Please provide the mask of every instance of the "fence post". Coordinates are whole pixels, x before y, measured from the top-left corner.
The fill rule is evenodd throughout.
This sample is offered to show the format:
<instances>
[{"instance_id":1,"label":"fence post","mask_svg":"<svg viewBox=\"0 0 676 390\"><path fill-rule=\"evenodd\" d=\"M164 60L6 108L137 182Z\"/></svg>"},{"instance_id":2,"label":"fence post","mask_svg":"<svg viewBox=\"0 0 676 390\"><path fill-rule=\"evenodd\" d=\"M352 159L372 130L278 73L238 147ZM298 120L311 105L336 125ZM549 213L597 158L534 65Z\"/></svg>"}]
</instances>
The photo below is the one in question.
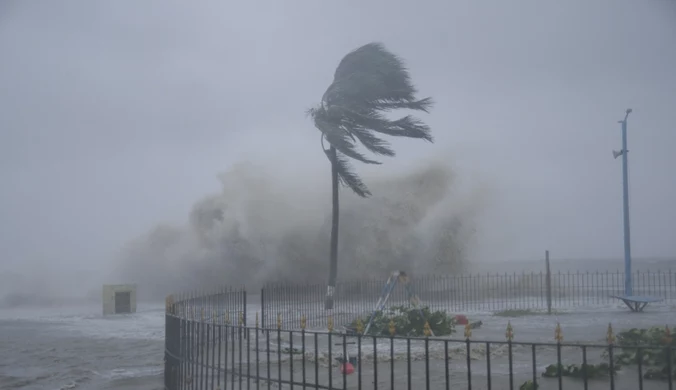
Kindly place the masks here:
<instances>
[{"instance_id":1,"label":"fence post","mask_svg":"<svg viewBox=\"0 0 676 390\"><path fill-rule=\"evenodd\" d=\"M265 329L266 327L265 323L266 324L265 320L266 316L265 301L265 287L263 287L262 286L260 295L261 313L261 328Z\"/></svg>"},{"instance_id":2,"label":"fence post","mask_svg":"<svg viewBox=\"0 0 676 390\"><path fill-rule=\"evenodd\" d=\"M243 299L242 322L241 326L242 324L246 329L247 323L247 293L245 288L243 288ZM247 332L244 330L242 330L244 338L246 339L247 337Z\"/></svg>"},{"instance_id":3,"label":"fence post","mask_svg":"<svg viewBox=\"0 0 676 390\"><path fill-rule=\"evenodd\" d=\"M545 253L546 271L546 290L547 306L548 314L552 314L552 295L551 276L550 261L549 252L547 249Z\"/></svg>"}]
</instances>

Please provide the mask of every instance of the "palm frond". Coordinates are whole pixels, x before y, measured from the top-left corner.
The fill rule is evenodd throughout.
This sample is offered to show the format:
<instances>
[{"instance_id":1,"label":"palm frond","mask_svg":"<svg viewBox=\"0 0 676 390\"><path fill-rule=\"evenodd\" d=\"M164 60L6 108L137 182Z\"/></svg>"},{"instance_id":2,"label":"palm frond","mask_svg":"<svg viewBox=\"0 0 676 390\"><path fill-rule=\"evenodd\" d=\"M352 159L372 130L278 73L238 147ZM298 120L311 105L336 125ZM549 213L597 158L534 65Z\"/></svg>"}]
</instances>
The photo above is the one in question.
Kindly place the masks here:
<instances>
[{"instance_id":1,"label":"palm frond","mask_svg":"<svg viewBox=\"0 0 676 390\"><path fill-rule=\"evenodd\" d=\"M356 194L361 197L367 197L371 195L371 193L360 178L353 170L346 157L339 152L337 152L335 161L331 162L336 166L338 172L339 182L343 185L348 187ZM332 160L332 158L329 150L325 150L325 152L330 161Z\"/></svg>"},{"instance_id":2,"label":"palm frond","mask_svg":"<svg viewBox=\"0 0 676 390\"><path fill-rule=\"evenodd\" d=\"M322 100L326 106L336 105L358 107L368 107L379 110L389 110L399 108L406 108L418 110L428 110L432 105L431 99L416 100L415 95L417 91L411 82L409 73L402 60L397 56L386 50L381 43L369 43L347 54L340 62L334 74L334 80L325 93Z\"/></svg>"},{"instance_id":3,"label":"palm frond","mask_svg":"<svg viewBox=\"0 0 676 390\"><path fill-rule=\"evenodd\" d=\"M355 118L360 118L361 116L356 112L345 107L337 106L331 106L329 108L331 115L339 120L342 128L346 129L350 135L359 140L362 145L375 154L392 157L396 154L390 147L389 142L379 138L373 134L366 126L362 126Z\"/></svg>"},{"instance_id":4,"label":"palm frond","mask_svg":"<svg viewBox=\"0 0 676 390\"><path fill-rule=\"evenodd\" d=\"M327 141L341 153L356 160L369 164L380 164L380 162L366 158L364 155L355 150L355 145L353 136L345 127L331 121L324 109L318 108L310 111L310 115L312 116L315 123L315 127L321 131Z\"/></svg>"},{"instance_id":5,"label":"palm frond","mask_svg":"<svg viewBox=\"0 0 676 390\"><path fill-rule=\"evenodd\" d=\"M433 138L430 132L430 127L420 120L410 115L399 119L391 121L371 118L362 122L365 127L376 132L392 136L423 139L430 142L433 142Z\"/></svg>"},{"instance_id":6,"label":"palm frond","mask_svg":"<svg viewBox=\"0 0 676 390\"><path fill-rule=\"evenodd\" d=\"M351 133L359 140L362 145L374 154L386 156L390 157L394 157L395 153L393 149L391 149L389 142L377 137L368 129L361 127L353 126L349 126Z\"/></svg>"},{"instance_id":7,"label":"palm frond","mask_svg":"<svg viewBox=\"0 0 676 390\"><path fill-rule=\"evenodd\" d=\"M374 154L392 157L396 154L388 142L378 137L375 133L401 137L418 138L433 142L429 126L420 120L410 115L394 120L387 119L384 113L399 109L407 109L428 112L434 104L431 98L416 99L417 90L413 85L405 64L399 57L390 52L380 43L374 42L365 45L345 55L336 69L333 82L327 89L322 98L320 107L308 110L308 114L313 118L315 125L322 133L324 138L338 151L336 161L331 162L338 165L340 181L361 196L369 196L370 192L348 164L348 158L371 164L379 164L379 162L371 160L356 150L357 141Z\"/></svg>"},{"instance_id":8,"label":"palm frond","mask_svg":"<svg viewBox=\"0 0 676 390\"><path fill-rule=\"evenodd\" d=\"M374 131L391 136L415 138L418 138L433 142L429 126L420 120L410 115L404 117L396 120L388 120L378 110L365 109L360 112L343 108L337 107L331 110L340 111L342 115L341 119L346 128L350 129L355 135L357 131L363 132Z\"/></svg>"},{"instance_id":9,"label":"palm frond","mask_svg":"<svg viewBox=\"0 0 676 390\"><path fill-rule=\"evenodd\" d=\"M395 102L397 101L381 101L373 103L373 108L377 110L384 111L389 111L399 109L409 109L413 110L422 111L428 113L433 106L435 102L429 97L423 99L415 101Z\"/></svg>"}]
</instances>

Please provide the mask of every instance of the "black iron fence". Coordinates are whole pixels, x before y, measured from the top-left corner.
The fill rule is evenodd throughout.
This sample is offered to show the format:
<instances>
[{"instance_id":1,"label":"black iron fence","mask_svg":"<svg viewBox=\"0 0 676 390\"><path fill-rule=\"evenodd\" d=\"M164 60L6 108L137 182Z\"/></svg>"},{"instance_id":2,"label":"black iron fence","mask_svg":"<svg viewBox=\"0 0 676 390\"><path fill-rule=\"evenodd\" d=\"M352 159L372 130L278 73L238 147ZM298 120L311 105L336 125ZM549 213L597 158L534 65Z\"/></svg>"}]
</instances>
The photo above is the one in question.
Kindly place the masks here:
<instances>
[{"instance_id":1,"label":"black iron fence","mask_svg":"<svg viewBox=\"0 0 676 390\"><path fill-rule=\"evenodd\" d=\"M615 336L610 325L605 336L607 342L594 345L565 343L560 326L553 329L552 343L535 343L515 341L512 326L508 323L503 341L473 340L470 326L460 338L431 337L426 323L425 337L401 337L391 322L389 336L365 336L360 328L353 334L334 333L332 318L324 331L309 331L303 318L297 330L283 330L281 315L277 318L275 328L260 328L257 316L253 326L246 326L242 314L234 319L226 315L212 315L209 320L202 317L201 310L184 309L190 305L169 299L167 303L166 324L165 389L301 389L516 389L523 390L546 389L672 389L676 371L676 344L666 327L655 344L643 344L629 334Z\"/></svg>"},{"instance_id":2,"label":"black iron fence","mask_svg":"<svg viewBox=\"0 0 676 390\"><path fill-rule=\"evenodd\" d=\"M260 296L249 302L245 289L224 289L208 293L193 293L167 297L164 383L166 389L257 389L286 388L341 389L520 389L672 389L676 370L676 346L668 327L615 335L609 325L605 343L589 344L564 343L560 326L552 331L552 343L515 341L511 324L507 323L503 340L476 339L469 324L463 336L434 337L427 322L423 338L399 336L393 322L378 331L378 335L364 335L361 321L352 329L340 327L373 310L386 280L341 282L337 287L335 308L328 317L323 307L325 285L270 284L263 288ZM620 272L579 273L531 273L417 277L411 280L413 289L430 309L450 312L468 310L540 309L544 312L563 307L604 305L618 302L610 296L624 291L624 274ZM634 294L659 297L668 302L676 302L676 273L656 271L634 273ZM408 304L408 297L404 288L393 290L388 306Z\"/></svg>"},{"instance_id":3,"label":"black iron fence","mask_svg":"<svg viewBox=\"0 0 676 390\"><path fill-rule=\"evenodd\" d=\"M514 309L549 311L578 307L592 307L620 303L613 295L624 295L624 272L530 272L494 274L488 273L482 274L415 276L410 281L412 288L424 304L431 309L452 312L475 311L498 311ZM299 324L301 315L306 315L309 326L322 326L326 324L324 305L324 299L327 288L326 284L309 284L271 283L264 286L260 294L260 304L262 316L262 326L268 326L278 313L283 313L284 325ZM359 314L373 310L387 280L386 278L380 279L338 282L335 291L334 316L338 322ZM632 274L634 295L662 298L666 303L676 302L676 272L669 271L637 271ZM407 292L402 288L396 288L389 297L388 306L408 305Z\"/></svg>"},{"instance_id":4,"label":"black iron fence","mask_svg":"<svg viewBox=\"0 0 676 390\"><path fill-rule=\"evenodd\" d=\"M179 295L175 297L172 295L167 298L167 305L171 307L175 315L182 318L196 318L203 322L222 321L230 321L231 318L235 319L242 316L243 323L247 324L247 293L245 289L223 288L209 292L190 292Z\"/></svg>"}]
</instances>

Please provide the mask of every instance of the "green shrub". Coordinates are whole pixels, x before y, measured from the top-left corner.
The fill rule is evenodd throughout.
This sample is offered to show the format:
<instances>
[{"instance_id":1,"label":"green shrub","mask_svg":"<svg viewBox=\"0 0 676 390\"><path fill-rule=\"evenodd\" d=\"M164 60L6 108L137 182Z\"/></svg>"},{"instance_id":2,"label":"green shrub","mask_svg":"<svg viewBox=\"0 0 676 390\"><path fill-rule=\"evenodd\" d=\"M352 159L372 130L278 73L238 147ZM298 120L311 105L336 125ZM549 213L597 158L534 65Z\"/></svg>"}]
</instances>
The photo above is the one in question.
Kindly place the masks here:
<instances>
[{"instance_id":1,"label":"green shrub","mask_svg":"<svg viewBox=\"0 0 676 390\"><path fill-rule=\"evenodd\" d=\"M617 334L613 350L613 375L624 365L636 365L640 360L644 368L644 379L667 380L669 376L669 361L672 361L672 377L676 377L676 350L676 342L665 327L653 327L649 329L640 329L634 328ZM609 376L611 372L609 363L604 362L596 365L591 364L583 365L560 365L562 376L582 378L586 375L589 379ZM551 364L545 370L542 377L557 377L559 365ZM605 350L601 355L603 359L609 359L609 351ZM642 347L640 354L637 347Z\"/></svg>"},{"instance_id":2,"label":"green shrub","mask_svg":"<svg viewBox=\"0 0 676 390\"><path fill-rule=\"evenodd\" d=\"M610 365L607 363L602 363L598 364L584 364L578 365L574 364L568 365L559 364L561 365L551 364L546 367L545 371L541 376L552 378L558 377L558 366L561 370L561 376L565 376L579 378L584 378L585 376L589 379L601 377L608 377L611 372ZM612 372L614 374L619 370L619 365L614 365Z\"/></svg>"},{"instance_id":3,"label":"green shrub","mask_svg":"<svg viewBox=\"0 0 676 390\"><path fill-rule=\"evenodd\" d=\"M668 379L669 362L671 359L672 369L672 377L676 377L676 341L671 334L667 334L667 327L653 327L649 329L641 329L633 328L627 331L620 332L617 336L617 345L614 349L614 358L615 364L620 365L638 364L639 357L645 369L644 379L649 379L664 380ZM665 348L641 348L640 356L637 347L657 347L661 346ZM603 356L608 358L608 352L604 351ZM622 347L631 347L623 350Z\"/></svg>"},{"instance_id":4,"label":"green shrub","mask_svg":"<svg viewBox=\"0 0 676 390\"><path fill-rule=\"evenodd\" d=\"M416 308L405 306L394 306L384 310L376 311L368 333L370 335L381 335L390 336L390 323L393 322L396 336L423 336L425 322L428 321L431 330L435 336L443 336L452 334L455 330L455 317L442 311L436 311L432 312L428 307ZM369 320L370 314L357 318L351 323L351 327L356 328L359 320L365 328Z\"/></svg>"}]
</instances>

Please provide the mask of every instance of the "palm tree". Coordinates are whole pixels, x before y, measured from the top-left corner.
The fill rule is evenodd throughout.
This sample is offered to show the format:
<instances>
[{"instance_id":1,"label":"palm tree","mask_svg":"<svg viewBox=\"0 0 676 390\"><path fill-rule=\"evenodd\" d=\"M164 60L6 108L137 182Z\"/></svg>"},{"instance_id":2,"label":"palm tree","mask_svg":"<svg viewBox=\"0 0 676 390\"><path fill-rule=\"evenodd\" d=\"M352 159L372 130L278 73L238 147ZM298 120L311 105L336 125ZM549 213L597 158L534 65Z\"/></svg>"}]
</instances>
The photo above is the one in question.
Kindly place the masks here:
<instances>
[{"instance_id":1,"label":"palm tree","mask_svg":"<svg viewBox=\"0 0 676 390\"><path fill-rule=\"evenodd\" d=\"M377 133L392 136L418 138L433 142L429 127L417 118L408 115L395 120L388 119L384 114L397 109L409 109L427 112L433 105L431 98L415 99L416 89L412 84L407 70L402 60L390 52L381 43L369 43L347 54L340 62L335 72L333 81L324 94L319 106L308 111L321 135L322 146L331 163L332 173L332 218L329 279L325 304L325 310L333 310L333 293L336 286L339 214L338 183L347 186L359 196L366 197L371 195L367 187L350 166L349 158L368 164L380 164L380 162L369 159L356 149L357 143L361 143L366 149L376 155L393 157L395 153L388 142L378 137ZM328 150L324 145L325 140L329 145Z\"/></svg>"}]
</instances>

